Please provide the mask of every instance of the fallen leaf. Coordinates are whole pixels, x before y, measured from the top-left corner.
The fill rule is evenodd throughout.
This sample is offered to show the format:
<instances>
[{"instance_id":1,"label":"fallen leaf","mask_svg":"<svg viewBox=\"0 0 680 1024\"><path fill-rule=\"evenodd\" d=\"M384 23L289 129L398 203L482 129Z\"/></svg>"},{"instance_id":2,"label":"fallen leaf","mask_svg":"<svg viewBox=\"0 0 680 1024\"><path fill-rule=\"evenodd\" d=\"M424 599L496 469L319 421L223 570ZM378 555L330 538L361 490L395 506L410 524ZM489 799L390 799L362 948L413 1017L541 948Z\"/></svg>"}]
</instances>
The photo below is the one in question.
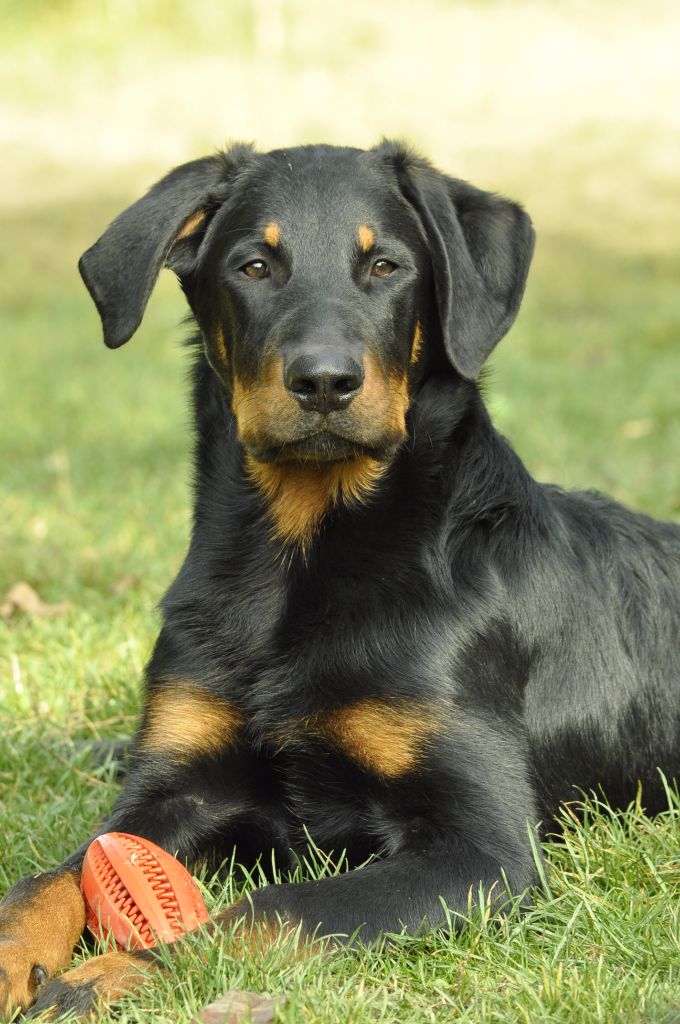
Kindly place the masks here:
<instances>
[{"instance_id":1,"label":"fallen leaf","mask_svg":"<svg viewBox=\"0 0 680 1024\"><path fill-rule=\"evenodd\" d=\"M128 573L116 581L111 586L111 593L116 596L121 596L131 589L136 586L139 581L138 575L134 573Z\"/></svg>"},{"instance_id":2,"label":"fallen leaf","mask_svg":"<svg viewBox=\"0 0 680 1024\"><path fill-rule=\"evenodd\" d=\"M57 616L67 611L70 607L69 601L53 604L45 604L36 591L28 584L24 582L18 582L7 593L0 606L0 618L9 619L15 611L21 611L32 617L43 617L47 618Z\"/></svg>"},{"instance_id":3,"label":"fallen leaf","mask_svg":"<svg viewBox=\"0 0 680 1024\"><path fill-rule=\"evenodd\" d=\"M625 439L636 440L646 436L653 431L655 424L653 419L649 418L643 418L626 421L621 428L621 434Z\"/></svg>"},{"instance_id":4,"label":"fallen leaf","mask_svg":"<svg viewBox=\"0 0 680 1024\"><path fill-rule=\"evenodd\" d=\"M283 1004L284 1000L282 996L269 998L253 992L232 990L223 994L219 999L205 1007L192 1020L191 1024L269 1024L274 1021L277 1009Z\"/></svg>"}]
</instances>

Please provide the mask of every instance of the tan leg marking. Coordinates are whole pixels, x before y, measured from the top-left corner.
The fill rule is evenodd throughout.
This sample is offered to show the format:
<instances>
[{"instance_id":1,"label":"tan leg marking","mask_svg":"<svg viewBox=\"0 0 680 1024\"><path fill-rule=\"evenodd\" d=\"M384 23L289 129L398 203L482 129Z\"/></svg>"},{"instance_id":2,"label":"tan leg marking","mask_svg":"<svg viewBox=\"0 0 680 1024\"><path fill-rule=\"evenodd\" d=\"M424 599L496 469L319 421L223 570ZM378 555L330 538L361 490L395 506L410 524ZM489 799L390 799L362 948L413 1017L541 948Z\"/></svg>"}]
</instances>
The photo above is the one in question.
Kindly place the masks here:
<instances>
[{"instance_id":1,"label":"tan leg marking","mask_svg":"<svg viewBox=\"0 0 680 1024\"><path fill-rule=\"evenodd\" d=\"M350 758L379 777L394 779L416 770L423 762L429 741L443 729L442 714L437 708L406 701L390 702L376 698L366 698L330 713L320 713L305 721L307 730L339 748Z\"/></svg>"},{"instance_id":2,"label":"tan leg marking","mask_svg":"<svg viewBox=\"0 0 680 1024\"><path fill-rule=\"evenodd\" d=\"M52 981L39 1000L37 1009L47 1009L47 1020L57 1020L63 1014L71 1010L76 1012L79 1018L84 1015L89 1016L106 1011L110 1004L139 989L147 979L150 972L158 969L152 958L142 960L131 953L121 952L110 952L89 959ZM50 1014L48 1007L54 1008Z\"/></svg>"},{"instance_id":3,"label":"tan leg marking","mask_svg":"<svg viewBox=\"0 0 680 1024\"><path fill-rule=\"evenodd\" d=\"M361 224L358 229L358 240L361 250L365 253L369 252L374 245L375 241L375 234L372 228L365 224Z\"/></svg>"},{"instance_id":4,"label":"tan leg marking","mask_svg":"<svg viewBox=\"0 0 680 1024\"><path fill-rule=\"evenodd\" d=\"M317 529L330 508L340 501L349 504L362 501L371 493L386 469L385 465L365 456L341 463L259 463L246 455L246 469L250 477L266 498L275 536L286 543L296 544L305 552Z\"/></svg>"},{"instance_id":5,"label":"tan leg marking","mask_svg":"<svg viewBox=\"0 0 680 1024\"><path fill-rule=\"evenodd\" d=\"M244 723L243 714L234 705L213 696L190 681L169 679L163 681L162 688L151 693L146 709L140 745L142 751L161 752L180 762L189 762L202 755L216 755L234 744Z\"/></svg>"},{"instance_id":6,"label":"tan leg marking","mask_svg":"<svg viewBox=\"0 0 680 1024\"><path fill-rule=\"evenodd\" d=\"M38 984L69 964L73 950L85 926L85 905L80 889L80 871L38 876L21 884L21 890L15 897L11 890L0 906L0 1015L7 1015L17 1008L26 1009L34 1000Z\"/></svg>"},{"instance_id":7,"label":"tan leg marking","mask_svg":"<svg viewBox=\"0 0 680 1024\"><path fill-rule=\"evenodd\" d=\"M263 233L263 237L266 244L273 248L277 247L280 242L280 227L278 223L274 221L270 221L265 227Z\"/></svg>"}]
</instances>

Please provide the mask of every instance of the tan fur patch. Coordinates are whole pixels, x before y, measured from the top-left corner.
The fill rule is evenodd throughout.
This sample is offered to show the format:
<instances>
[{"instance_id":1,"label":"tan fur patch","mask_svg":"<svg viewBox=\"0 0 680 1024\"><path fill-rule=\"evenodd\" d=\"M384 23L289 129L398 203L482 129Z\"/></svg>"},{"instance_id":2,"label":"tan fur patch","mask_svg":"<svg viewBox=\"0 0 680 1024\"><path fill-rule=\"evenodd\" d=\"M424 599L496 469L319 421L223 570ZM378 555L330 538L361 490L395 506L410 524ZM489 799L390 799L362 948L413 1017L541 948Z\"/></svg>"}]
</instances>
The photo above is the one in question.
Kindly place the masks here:
<instances>
[{"instance_id":1,"label":"tan fur patch","mask_svg":"<svg viewBox=\"0 0 680 1024\"><path fill-rule=\"evenodd\" d=\"M166 753L177 761L191 761L203 755L216 755L234 744L244 721L243 713L231 703L218 699L190 681L169 679L163 681L162 688L152 693L147 704L140 746L141 750Z\"/></svg>"},{"instance_id":2,"label":"tan fur patch","mask_svg":"<svg viewBox=\"0 0 680 1024\"><path fill-rule=\"evenodd\" d=\"M351 410L354 418L363 420L373 426L379 425L382 432L396 442L406 435L406 415L410 402L408 391L408 381L406 375L399 377L386 376L376 358L368 353L364 359L365 378L362 390L352 404Z\"/></svg>"},{"instance_id":3,"label":"tan fur patch","mask_svg":"<svg viewBox=\"0 0 680 1024\"><path fill-rule=\"evenodd\" d=\"M410 363L414 365L417 363L421 353L423 342L422 330L420 322L417 322L415 328L412 344L410 359Z\"/></svg>"},{"instance_id":4,"label":"tan fur patch","mask_svg":"<svg viewBox=\"0 0 680 1024\"><path fill-rule=\"evenodd\" d=\"M234 950L241 956L261 955L280 941L286 941L299 926L300 922L288 916L282 921L275 917L255 916L252 903L244 897L221 912L214 918L210 928L230 929L238 922L233 934ZM319 943L304 942L305 934L301 933L302 942L296 942L295 947L287 946L286 952L298 959L305 959L319 949Z\"/></svg>"},{"instance_id":5,"label":"tan fur patch","mask_svg":"<svg viewBox=\"0 0 680 1024\"><path fill-rule=\"evenodd\" d=\"M106 1009L109 1003L119 999L125 995L140 988L150 972L157 970L156 964L151 958L142 960L133 954L124 952L109 952L89 959L73 969L60 976L59 983L74 989L83 986L92 987L100 1011Z\"/></svg>"},{"instance_id":6,"label":"tan fur patch","mask_svg":"<svg viewBox=\"0 0 680 1024\"><path fill-rule=\"evenodd\" d=\"M358 229L358 239L361 250L366 254L373 247L375 240L375 234L372 228L365 224L361 224Z\"/></svg>"},{"instance_id":7,"label":"tan fur patch","mask_svg":"<svg viewBox=\"0 0 680 1024\"><path fill-rule=\"evenodd\" d=\"M248 474L267 499L275 536L286 543L295 543L305 552L316 530L330 508L339 501L348 503L361 501L369 495L385 471L384 465L367 456L340 463L259 463L246 455L246 467Z\"/></svg>"},{"instance_id":8,"label":"tan fur patch","mask_svg":"<svg viewBox=\"0 0 680 1024\"><path fill-rule=\"evenodd\" d=\"M271 247L277 247L280 243L280 227L278 223L274 221L270 221L265 227L263 233L264 242Z\"/></svg>"},{"instance_id":9,"label":"tan fur patch","mask_svg":"<svg viewBox=\"0 0 680 1024\"><path fill-rule=\"evenodd\" d=\"M30 975L34 965L42 966L48 978L69 964L73 950L85 926L85 905L80 889L80 872L63 872L54 875L36 876L23 892L13 898L11 890L6 901L0 905L0 989L6 987L5 1006L0 992L0 1018L8 1015L16 1008L26 1009L35 998L35 982Z\"/></svg>"},{"instance_id":10,"label":"tan fur patch","mask_svg":"<svg viewBox=\"0 0 680 1024\"><path fill-rule=\"evenodd\" d=\"M267 361L262 370L260 378L256 383L245 385L236 376L233 381L232 408L236 419L239 438L246 445L258 445L275 429L284 438L291 436L298 425L301 415L299 405L295 398L286 391L283 382L283 359L279 357Z\"/></svg>"},{"instance_id":11,"label":"tan fur patch","mask_svg":"<svg viewBox=\"0 0 680 1024\"><path fill-rule=\"evenodd\" d=\"M197 211L187 219L174 240L176 242L192 234L197 227L204 221L207 215L207 211Z\"/></svg>"},{"instance_id":12,"label":"tan fur patch","mask_svg":"<svg viewBox=\"0 0 680 1024\"><path fill-rule=\"evenodd\" d=\"M228 366L228 357L223 329L220 325L215 332L215 347L221 362L224 367Z\"/></svg>"},{"instance_id":13,"label":"tan fur patch","mask_svg":"<svg viewBox=\"0 0 680 1024\"><path fill-rule=\"evenodd\" d=\"M366 455L343 462L318 463L311 460L306 463L291 461L270 463L258 462L246 453L245 469L267 500L275 537L287 543L294 543L306 550L316 530L330 508L339 501L354 502L363 500L372 492L388 466ZM275 447L298 436L302 415L298 401L285 389L283 381L283 360L279 357L266 361L258 381L247 385L235 377L232 389L232 408L236 419L239 439L246 447ZM409 406L408 383L406 376L395 378L387 377L376 358L368 353L364 358L365 377L363 387L344 416L347 429L358 443L371 447L397 443L406 436L405 416Z\"/></svg>"},{"instance_id":14,"label":"tan fur patch","mask_svg":"<svg viewBox=\"0 0 680 1024\"><path fill-rule=\"evenodd\" d=\"M376 698L367 698L330 713L312 717L306 723L308 731L321 737L339 748L353 760L379 777L394 779L416 770L422 763L429 740L443 729L442 715L434 708L407 701L390 702Z\"/></svg>"}]
</instances>

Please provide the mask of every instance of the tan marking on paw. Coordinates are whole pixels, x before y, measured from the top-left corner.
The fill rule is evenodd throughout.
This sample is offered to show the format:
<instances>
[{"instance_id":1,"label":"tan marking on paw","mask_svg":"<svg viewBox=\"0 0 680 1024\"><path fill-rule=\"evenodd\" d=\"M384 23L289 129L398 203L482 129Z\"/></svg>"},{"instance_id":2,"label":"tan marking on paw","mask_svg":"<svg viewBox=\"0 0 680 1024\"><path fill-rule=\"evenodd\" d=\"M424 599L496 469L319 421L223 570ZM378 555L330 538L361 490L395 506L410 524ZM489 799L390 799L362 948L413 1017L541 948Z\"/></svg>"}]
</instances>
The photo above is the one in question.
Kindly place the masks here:
<instances>
[{"instance_id":1,"label":"tan marking on paw","mask_svg":"<svg viewBox=\"0 0 680 1024\"><path fill-rule=\"evenodd\" d=\"M85 905L80 889L80 871L39 874L20 883L21 889L14 892L10 890L0 905L0 1016L9 1016L16 1008L27 1009L35 1000L39 980L46 980L56 972L69 964L73 950L85 926Z\"/></svg>"}]
</instances>

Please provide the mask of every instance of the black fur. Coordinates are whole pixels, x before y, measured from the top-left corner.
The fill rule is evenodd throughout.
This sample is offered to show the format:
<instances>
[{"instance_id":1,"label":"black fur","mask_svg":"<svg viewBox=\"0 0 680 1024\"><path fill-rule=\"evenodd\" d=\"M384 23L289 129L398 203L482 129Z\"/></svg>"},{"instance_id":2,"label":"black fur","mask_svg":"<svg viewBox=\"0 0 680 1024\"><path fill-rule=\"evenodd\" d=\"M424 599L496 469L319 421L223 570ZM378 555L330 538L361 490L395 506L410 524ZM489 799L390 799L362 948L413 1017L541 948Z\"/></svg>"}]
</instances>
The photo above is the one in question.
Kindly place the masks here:
<instances>
[{"instance_id":1,"label":"black fur","mask_svg":"<svg viewBox=\"0 0 680 1024\"><path fill-rule=\"evenodd\" d=\"M305 845L305 828L324 851L346 851L352 867L378 853L371 865L321 882L268 886L254 894L255 915L290 917L305 929L374 938L382 931L443 921L441 901L464 915L470 891L521 892L536 880L529 829L550 828L561 802L600 786L618 806L634 798L638 784L650 812L665 803L660 777L680 775L680 528L633 513L594 493L570 493L536 483L490 422L476 382L482 363L517 315L534 243L529 217L515 204L443 175L399 146L387 142L371 152L318 146L259 154L245 146L177 169L119 218L80 263L103 320L106 342L117 347L135 331L162 263L176 270L198 325L194 369L196 432L194 525L187 559L163 601L164 623L147 671L148 695L171 692L172 680L187 680L240 711L244 724L235 746L187 761L142 749L131 755L126 783L106 828L142 834L191 863L231 857L286 866ZM231 406L235 378L255 387L272 353L287 361L300 352L376 356L388 381L407 374L410 398L405 437L383 437L380 422L344 428L344 414L303 413L289 437L264 435L244 443ZM272 536L267 501L245 469L245 452L259 463L311 464L370 457L384 470L370 496L330 507L305 552ZM412 769L389 777L299 724L370 698L386 709L436 709L437 722ZM357 226L371 225L377 245L369 257L356 248ZM263 251L261 229L271 219L281 226L281 245ZM269 262L269 275L253 281L241 269L256 260ZM205 215L196 230L175 242L188 218L199 209ZM422 330L423 353L409 361L416 323ZM375 278L375 258L398 265L386 278ZM214 338L223 329L229 361L219 358ZM306 430L311 415L321 434Z\"/></svg>"}]
</instances>

